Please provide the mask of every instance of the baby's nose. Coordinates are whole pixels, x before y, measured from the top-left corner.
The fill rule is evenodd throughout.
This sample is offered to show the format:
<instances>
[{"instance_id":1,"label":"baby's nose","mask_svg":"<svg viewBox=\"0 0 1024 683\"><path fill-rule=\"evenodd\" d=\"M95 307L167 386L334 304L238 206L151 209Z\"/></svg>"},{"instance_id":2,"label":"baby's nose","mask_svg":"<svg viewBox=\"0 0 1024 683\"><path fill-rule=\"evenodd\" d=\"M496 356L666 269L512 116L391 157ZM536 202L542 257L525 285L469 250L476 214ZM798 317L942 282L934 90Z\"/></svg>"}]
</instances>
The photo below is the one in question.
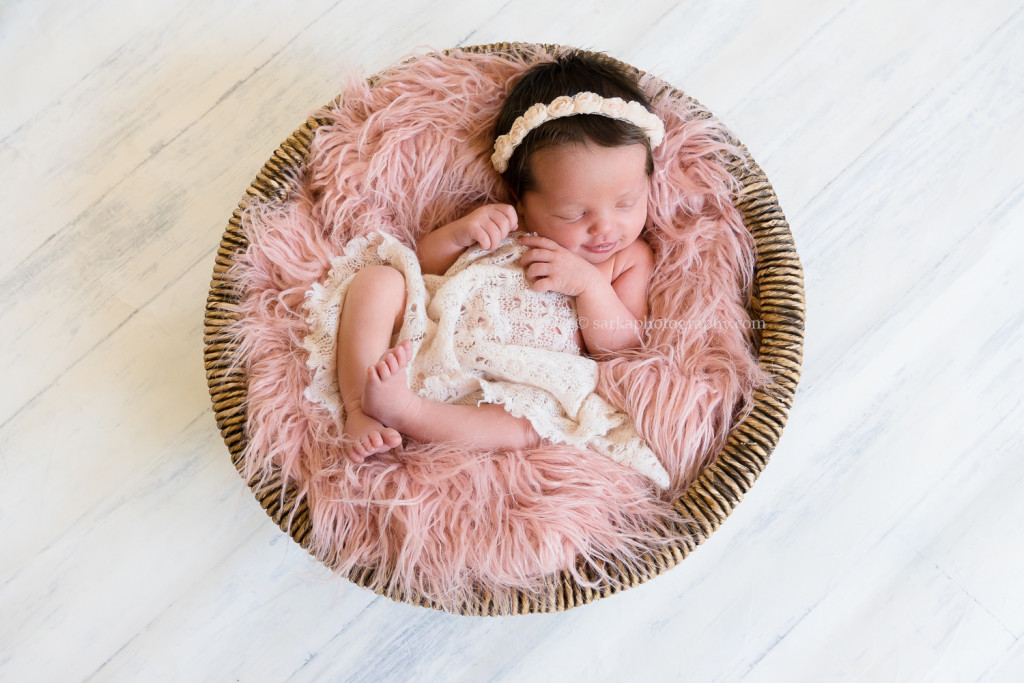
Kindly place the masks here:
<instances>
[{"instance_id":1,"label":"baby's nose","mask_svg":"<svg viewBox=\"0 0 1024 683\"><path fill-rule=\"evenodd\" d=\"M593 219L589 227L589 233L593 235L598 235L607 233L610 225L609 217L603 213L599 213L594 215Z\"/></svg>"}]
</instances>

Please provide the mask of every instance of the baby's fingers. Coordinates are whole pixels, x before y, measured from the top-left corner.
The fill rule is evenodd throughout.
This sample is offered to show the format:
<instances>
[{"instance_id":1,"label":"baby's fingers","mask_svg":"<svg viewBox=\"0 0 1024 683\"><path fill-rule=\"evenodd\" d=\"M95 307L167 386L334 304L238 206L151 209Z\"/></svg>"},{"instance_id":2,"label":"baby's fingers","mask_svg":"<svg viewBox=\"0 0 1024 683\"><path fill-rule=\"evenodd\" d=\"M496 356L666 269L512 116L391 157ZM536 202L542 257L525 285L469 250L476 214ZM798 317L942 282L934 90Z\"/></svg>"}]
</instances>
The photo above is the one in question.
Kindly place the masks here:
<instances>
[{"instance_id":1,"label":"baby's fingers","mask_svg":"<svg viewBox=\"0 0 1024 683\"><path fill-rule=\"evenodd\" d=\"M550 264L545 262L538 262L530 265L525 268L525 275L530 282L546 277L551 274Z\"/></svg>"},{"instance_id":2,"label":"baby's fingers","mask_svg":"<svg viewBox=\"0 0 1024 683\"><path fill-rule=\"evenodd\" d=\"M540 277L532 281L530 285L530 289L535 292L542 293L540 292L556 291L556 284L551 277Z\"/></svg>"},{"instance_id":3,"label":"baby's fingers","mask_svg":"<svg viewBox=\"0 0 1024 683\"><path fill-rule=\"evenodd\" d=\"M529 249L523 253L520 261L522 266L525 268L531 264L551 261L555 255L552 251L547 249L534 247Z\"/></svg>"},{"instance_id":4,"label":"baby's fingers","mask_svg":"<svg viewBox=\"0 0 1024 683\"><path fill-rule=\"evenodd\" d=\"M481 248L485 250L491 250L492 236L487 224L481 222L470 227L469 234L473 242Z\"/></svg>"},{"instance_id":5,"label":"baby's fingers","mask_svg":"<svg viewBox=\"0 0 1024 683\"><path fill-rule=\"evenodd\" d=\"M500 243L502 239L501 229L497 225L490 221L482 224L479 228L479 236L477 240L480 247L486 251L490 251L496 248Z\"/></svg>"},{"instance_id":6,"label":"baby's fingers","mask_svg":"<svg viewBox=\"0 0 1024 683\"><path fill-rule=\"evenodd\" d=\"M510 233L516 229L518 220L514 207L507 205L494 205L494 210L490 217L494 225L497 230L499 243Z\"/></svg>"},{"instance_id":7,"label":"baby's fingers","mask_svg":"<svg viewBox=\"0 0 1024 683\"><path fill-rule=\"evenodd\" d=\"M519 243L525 246L537 249L556 250L561 248L556 241L537 235L523 235L518 238Z\"/></svg>"},{"instance_id":8,"label":"baby's fingers","mask_svg":"<svg viewBox=\"0 0 1024 683\"><path fill-rule=\"evenodd\" d=\"M518 216L514 207L508 204L496 204L492 206L496 215L501 217L502 220L498 219L495 222L508 227L505 234L512 231L517 227L518 221Z\"/></svg>"},{"instance_id":9,"label":"baby's fingers","mask_svg":"<svg viewBox=\"0 0 1024 683\"><path fill-rule=\"evenodd\" d=\"M505 238L510 233L515 229L515 222L509 220L504 214L496 214L489 223L485 223L484 226L490 239L489 245L485 246L483 245L486 250L491 250L497 248Z\"/></svg>"}]
</instances>

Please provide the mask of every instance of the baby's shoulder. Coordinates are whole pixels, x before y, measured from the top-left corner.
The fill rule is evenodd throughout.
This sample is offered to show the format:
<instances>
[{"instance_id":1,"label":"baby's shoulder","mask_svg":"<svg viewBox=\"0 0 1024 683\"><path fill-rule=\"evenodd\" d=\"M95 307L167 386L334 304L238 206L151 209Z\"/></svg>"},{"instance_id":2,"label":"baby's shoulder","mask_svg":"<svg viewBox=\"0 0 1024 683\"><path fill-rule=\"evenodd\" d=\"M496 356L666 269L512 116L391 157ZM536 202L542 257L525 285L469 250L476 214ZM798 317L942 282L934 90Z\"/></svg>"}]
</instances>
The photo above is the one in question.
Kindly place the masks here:
<instances>
[{"instance_id":1,"label":"baby's shoulder","mask_svg":"<svg viewBox=\"0 0 1024 683\"><path fill-rule=\"evenodd\" d=\"M633 271L630 275L647 277L653 271L655 259L653 250L645 240L639 238L617 254L613 277L613 281L628 271Z\"/></svg>"}]
</instances>

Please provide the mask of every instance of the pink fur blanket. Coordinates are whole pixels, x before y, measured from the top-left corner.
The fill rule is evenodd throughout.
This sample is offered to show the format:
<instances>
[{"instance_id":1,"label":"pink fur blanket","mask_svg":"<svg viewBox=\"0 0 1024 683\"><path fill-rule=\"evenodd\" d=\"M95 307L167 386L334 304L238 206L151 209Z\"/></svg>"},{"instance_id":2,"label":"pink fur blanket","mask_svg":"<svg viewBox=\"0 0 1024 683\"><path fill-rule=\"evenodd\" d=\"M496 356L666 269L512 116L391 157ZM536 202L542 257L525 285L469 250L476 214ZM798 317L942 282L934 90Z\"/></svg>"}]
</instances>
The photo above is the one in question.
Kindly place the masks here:
<instances>
[{"instance_id":1,"label":"pink fur blanket","mask_svg":"<svg viewBox=\"0 0 1024 683\"><path fill-rule=\"evenodd\" d=\"M382 72L372 86L358 79L348 83L338 103L316 114L330 122L319 129L288 201L256 204L244 216L251 247L237 259L233 274L245 293L242 322L233 330L249 373L246 472L264 476L277 467L309 505L313 527L311 551L344 576L357 567L373 567L377 591L421 595L445 608L456 609L484 590L499 607L521 591L537 590L546 576L565 568L586 584L581 568L593 577L600 560L628 561L662 540L656 529L676 513L670 504L711 460L765 378L752 353L747 305L754 263L753 244L731 199L736 185L725 162L738 156L721 124L691 101L649 76L641 81L666 125L665 141L656 151L647 236L658 258L650 290L650 323L642 347L601 365L600 394L628 413L672 476L672 487L659 497L644 477L599 455L549 443L533 450L477 451L449 445L411 444L356 466L339 455L340 429L327 412L302 397L310 378L302 342L308 331L300 305L309 285L324 278L331 260L352 237L383 229L411 246L422 235L484 202L509 200L504 186L489 164L494 122L506 90L528 65L545 57L458 53L421 57Z\"/></svg>"}]
</instances>

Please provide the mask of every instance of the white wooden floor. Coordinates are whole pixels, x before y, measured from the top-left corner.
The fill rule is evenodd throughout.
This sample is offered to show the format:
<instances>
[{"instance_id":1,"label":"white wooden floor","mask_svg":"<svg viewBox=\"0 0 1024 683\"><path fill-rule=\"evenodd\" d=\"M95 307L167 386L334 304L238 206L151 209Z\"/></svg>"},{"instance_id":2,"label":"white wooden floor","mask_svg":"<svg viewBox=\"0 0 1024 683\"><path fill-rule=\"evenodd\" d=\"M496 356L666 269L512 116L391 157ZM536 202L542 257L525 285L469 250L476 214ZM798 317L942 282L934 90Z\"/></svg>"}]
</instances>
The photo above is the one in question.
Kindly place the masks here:
<instances>
[{"instance_id":1,"label":"white wooden floor","mask_svg":"<svg viewBox=\"0 0 1024 683\"><path fill-rule=\"evenodd\" d=\"M7 681L538 681L1024 681L1024 448L1021 443L1024 336L1024 14L1021 0L697 0L456 2L331 0L158 2L50 0L0 3L0 386L0 680ZM804 375L788 427L764 475L724 527L679 567L636 589L560 615L465 619L398 604L330 576L276 528L237 477L213 421L201 359L203 310L220 232L245 187L274 148L315 108L334 97L346 69L379 70L412 49L507 41L558 42L601 50L673 82L720 114L770 176L787 213L806 271L808 315Z\"/></svg>"}]
</instances>

